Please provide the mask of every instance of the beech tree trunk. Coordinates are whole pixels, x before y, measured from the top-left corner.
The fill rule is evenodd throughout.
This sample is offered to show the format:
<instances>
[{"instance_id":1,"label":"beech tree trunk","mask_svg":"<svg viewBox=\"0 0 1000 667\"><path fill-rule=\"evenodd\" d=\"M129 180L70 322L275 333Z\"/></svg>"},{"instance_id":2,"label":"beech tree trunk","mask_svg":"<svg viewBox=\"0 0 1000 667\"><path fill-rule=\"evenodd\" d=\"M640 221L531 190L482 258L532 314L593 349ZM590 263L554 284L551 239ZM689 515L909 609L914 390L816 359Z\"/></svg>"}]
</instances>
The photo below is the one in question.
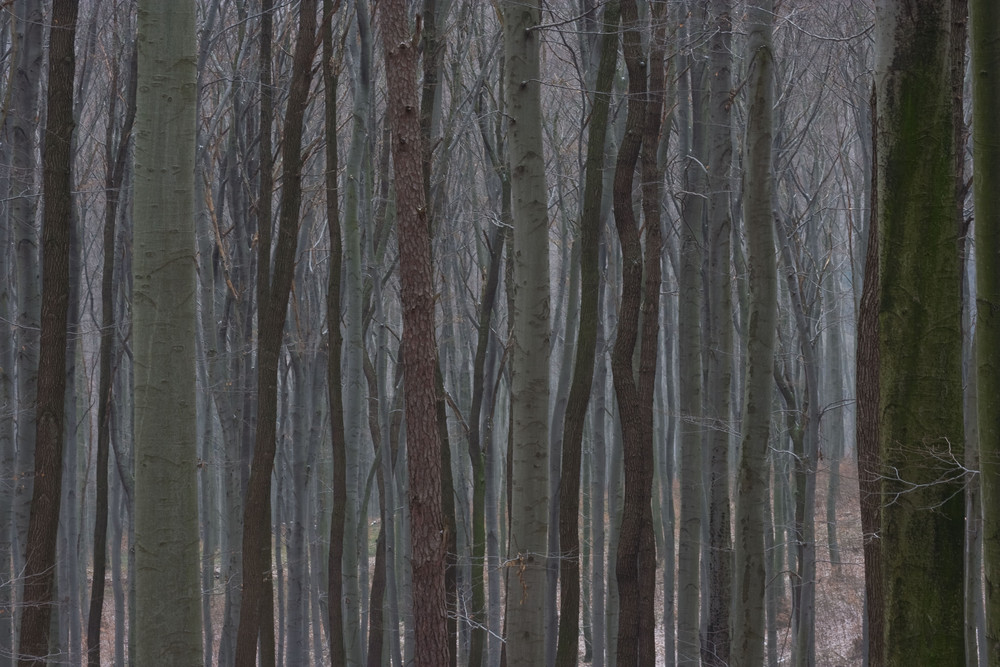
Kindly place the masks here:
<instances>
[{"instance_id":1,"label":"beech tree trunk","mask_svg":"<svg viewBox=\"0 0 1000 667\"><path fill-rule=\"evenodd\" d=\"M511 667L527 667L545 664L545 585L547 557L549 356L550 352L549 280L547 194L543 153L540 66L541 10L539 1L505 0L501 5L503 13L505 68L504 92L507 104L507 123L512 196L513 252L512 309L513 342L512 359L512 455L509 486L510 524L509 548L505 570L507 583L506 612L507 664Z\"/></svg>"},{"instance_id":2,"label":"beech tree trunk","mask_svg":"<svg viewBox=\"0 0 1000 667\"><path fill-rule=\"evenodd\" d=\"M748 105L745 149L744 200L748 253L750 307L747 328L747 377L744 394L742 446L736 485L736 493L733 636L731 654L734 667L756 667L764 665L766 564L765 533L768 492L770 431L777 308L777 259L775 248L771 171L773 84L772 18L773 2L762 0L751 7L749 36L746 49L748 66Z\"/></svg>"},{"instance_id":3,"label":"beech tree trunk","mask_svg":"<svg viewBox=\"0 0 1000 667\"><path fill-rule=\"evenodd\" d=\"M203 660L197 488L197 447L195 354L196 314L194 183L196 112L195 3L169 7L153 1L140 5L138 32L138 75L134 252L133 336L135 341L135 417L136 447L135 470L135 658L138 665L166 661L176 664L200 664Z\"/></svg>"},{"instance_id":4,"label":"beech tree trunk","mask_svg":"<svg viewBox=\"0 0 1000 667\"><path fill-rule=\"evenodd\" d=\"M878 312L879 368L879 436L883 507L880 536L883 562L886 664L965 665L963 594L964 494L964 447L961 362L961 271L955 210L953 99L951 93L951 5L934 0L883 0L877 4L877 71L879 274Z\"/></svg>"},{"instance_id":5,"label":"beech tree trunk","mask_svg":"<svg viewBox=\"0 0 1000 667\"><path fill-rule=\"evenodd\" d=\"M40 237L36 219L37 203L37 144L35 136L39 117L40 82L42 73L44 37L43 3L39 0L17 0L11 13L13 32L12 47L16 49L14 76L10 85L11 109L5 123L6 140L11 150L8 220L15 252L16 312L15 345L16 363L16 391L18 406L16 430L12 516L12 549L14 582L13 629L15 633L23 615L22 607L26 546L32 494L37 414L37 383L39 360L39 336L41 313ZM12 660L18 653L16 640L12 649Z\"/></svg>"},{"instance_id":6,"label":"beech tree trunk","mask_svg":"<svg viewBox=\"0 0 1000 667\"><path fill-rule=\"evenodd\" d=\"M732 548L729 487L730 425L733 360L733 312L731 280L731 254L732 222L730 194L732 159L732 73L732 31L731 0L713 0L709 2L708 121L707 140L708 144L707 279L707 323L705 357L705 415L712 426L708 428L709 532L707 579L708 612L702 654L703 664L718 667L728 665L730 653L730 610L732 595Z\"/></svg>"},{"instance_id":7,"label":"beech tree trunk","mask_svg":"<svg viewBox=\"0 0 1000 667\"><path fill-rule=\"evenodd\" d=\"M682 201L680 243L678 354L680 428L680 502L678 536L677 621L677 662L681 667L700 664L700 617L699 608L701 563L703 483L702 468L703 427L702 418L702 261L704 198L699 194L705 190L704 165L706 161L704 108L704 64L698 54L686 54L682 59L680 71L688 73L681 76L678 96L680 101L681 153L684 162L684 189L686 193ZM687 35L693 38L704 19L704 9L695 4L689 17Z\"/></svg>"}]
</instances>

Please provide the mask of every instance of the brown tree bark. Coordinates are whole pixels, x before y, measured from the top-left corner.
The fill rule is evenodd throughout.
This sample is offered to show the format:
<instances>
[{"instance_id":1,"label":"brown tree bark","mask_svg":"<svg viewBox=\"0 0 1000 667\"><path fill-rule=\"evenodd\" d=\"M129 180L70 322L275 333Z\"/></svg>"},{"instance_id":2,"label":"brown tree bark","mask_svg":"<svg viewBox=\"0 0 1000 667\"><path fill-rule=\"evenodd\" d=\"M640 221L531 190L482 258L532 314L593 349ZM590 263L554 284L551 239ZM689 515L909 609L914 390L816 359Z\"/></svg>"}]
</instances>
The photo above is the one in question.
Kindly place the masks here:
<instances>
[{"instance_id":1,"label":"brown tree bark","mask_svg":"<svg viewBox=\"0 0 1000 667\"><path fill-rule=\"evenodd\" d=\"M422 61L423 79L421 88L420 111L422 178L427 214L426 218L430 237L433 238L437 212L431 185L434 145L434 116L440 112L440 91L439 76L445 44L439 39L438 25L447 17L448 2L444 4L445 15L439 18L437 0L422 0ZM448 435L444 385L439 359L435 356L435 376L436 412L441 443L441 484L442 520L445 533L445 588L448 618L447 623L449 655L448 667L457 666L458 654L457 537L454 482L451 472L451 449Z\"/></svg>"},{"instance_id":2,"label":"brown tree bark","mask_svg":"<svg viewBox=\"0 0 1000 667\"><path fill-rule=\"evenodd\" d=\"M878 253L878 229L876 199L878 187L877 172L877 123L872 122L872 170L871 199L865 271L857 326L856 383L857 416L856 429L860 502L865 568L865 606L868 648L867 659L869 667L881 667L884 663L883 642L884 620L882 600L881 553L878 537L881 521L881 486L878 449L879 435L878 431L879 363L877 298L879 290ZM872 119L876 117L875 90L873 86L871 101Z\"/></svg>"},{"instance_id":3,"label":"brown tree bark","mask_svg":"<svg viewBox=\"0 0 1000 667\"><path fill-rule=\"evenodd\" d=\"M403 321L402 347L406 421L414 608L415 665L437 667L447 664L449 659L444 569L446 550L441 501L441 440L437 422L435 382L436 350L434 323L434 302L430 236L424 191L422 138L417 91L417 36L410 33L405 0L383 0L380 9L388 89L388 108L392 133Z\"/></svg>"},{"instance_id":4,"label":"brown tree bark","mask_svg":"<svg viewBox=\"0 0 1000 667\"><path fill-rule=\"evenodd\" d=\"M75 63L74 45L78 4L75 0L53 0L50 42L46 137L43 159L43 209L42 256L44 265L37 395L36 441L33 490L26 549L22 619L20 633L20 665L44 665L47 661L62 480L64 426L64 400L66 388L66 356L69 289L70 236L72 217L72 137L74 129L73 106Z\"/></svg>"},{"instance_id":5,"label":"brown tree bark","mask_svg":"<svg viewBox=\"0 0 1000 667\"><path fill-rule=\"evenodd\" d=\"M269 243L270 229L262 224L259 233L259 291L258 330L258 398L256 438L244 509L243 544L243 594L237 638L236 664L245 667L256 665L258 640L260 639L261 665L274 665L273 608L271 598L271 560L270 495L276 440L278 363L293 274L299 222L302 162L301 147L304 112L308 99L313 57L316 45L316 0L302 0L299 11L299 26L293 62L292 78L284 123L282 155L283 173L277 244L272 272ZM270 161L265 157L261 165L262 174L269 173ZM262 184L260 199L270 197L271 191ZM264 32L267 40L270 32L269 27ZM262 87L269 85L262 80Z\"/></svg>"},{"instance_id":6,"label":"brown tree bark","mask_svg":"<svg viewBox=\"0 0 1000 667\"><path fill-rule=\"evenodd\" d=\"M638 11L634 0L621 1L625 63L629 74L629 98L625 132L619 152L613 186L613 209L622 251L622 293L617 336L612 353L613 382L617 396L622 430L625 482L624 502L616 563L620 603L617 656L619 666L655 665L656 656L654 639L655 545L651 507L653 467L653 396L658 346L661 242L660 221L661 177L656 163L665 78L663 65L665 35L664 2L656 2L652 8L649 59L642 51ZM646 244L644 255L632 202L634 171L641 154L642 198ZM633 362L637 339L640 348L637 382Z\"/></svg>"}]
</instances>

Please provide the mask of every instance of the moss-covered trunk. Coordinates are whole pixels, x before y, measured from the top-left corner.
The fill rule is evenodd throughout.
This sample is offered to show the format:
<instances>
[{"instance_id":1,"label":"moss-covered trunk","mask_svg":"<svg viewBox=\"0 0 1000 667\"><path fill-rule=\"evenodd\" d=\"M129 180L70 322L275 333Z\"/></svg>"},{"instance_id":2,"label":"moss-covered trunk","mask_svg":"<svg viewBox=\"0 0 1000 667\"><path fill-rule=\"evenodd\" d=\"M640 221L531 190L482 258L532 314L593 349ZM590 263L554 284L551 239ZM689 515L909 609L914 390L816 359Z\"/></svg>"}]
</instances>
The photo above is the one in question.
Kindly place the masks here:
<instances>
[{"instance_id":1,"label":"moss-covered trunk","mask_svg":"<svg viewBox=\"0 0 1000 667\"><path fill-rule=\"evenodd\" d=\"M986 606L986 641L984 647L990 665L1000 665L1000 410L996 410L996 398L1000 393L1000 257L1000 202L995 195L1000 187L1000 140L994 128L996 114L1000 109L1000 43L996 37L1000 32L1000 4L987 0L970 0L973 85L973 130L977 297L976 352L978 364L978 414L983 522L983 533Z\"/></svg>"},{"instance_id":2,"label":"moss-covered trunk","mask_svg":"<svg viewBox=\"0 0 1000 667\"><path fill-rule=\"evenodd\" d=\"M883 507L880 531L885 618L885 659L887 664L965 665L963 632L964 438L962 413L960 263L955 215L953 99L950 86L951 5L934 0L919 0L907 3L884 1L877 8L877 85L879 273L878 310L880 456Z\"/></svg>"}]
</instances>

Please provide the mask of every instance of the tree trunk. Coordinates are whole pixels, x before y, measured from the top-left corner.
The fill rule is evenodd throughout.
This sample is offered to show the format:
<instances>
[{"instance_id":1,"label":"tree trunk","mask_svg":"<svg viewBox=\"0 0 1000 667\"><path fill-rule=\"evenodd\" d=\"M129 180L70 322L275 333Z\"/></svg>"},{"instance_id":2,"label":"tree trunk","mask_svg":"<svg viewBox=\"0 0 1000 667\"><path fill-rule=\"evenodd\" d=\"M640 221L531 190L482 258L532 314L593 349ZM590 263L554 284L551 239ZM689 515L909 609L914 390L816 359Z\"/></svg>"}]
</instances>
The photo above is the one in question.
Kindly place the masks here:
<instances>
[{"instance_id":1,"label":"tree trunk","mask_svg":"<svg viewBox=\"0 0 1000 667\"><path fill-rule=\"evenodd\" d=\"M877 139L878 123L872 122L872 161L871 202L864 276L857 323L856 380L857 415L856 420L856 443L858 462L858 476L865 571L865 624L867 641L866 664L870 667L881 667L885 664L882 553L880 538L882 505L882 480L880 476L879 433L879 323L878 319L879 267L878 262L879 248L877 208L878 185L877 160L878 143ZM871 101L872 117L875 118L876 92L873 86Z\"/></svg>"},{"instance_id":2,"label":"tree trunk","mask_svg":"<svg viewBox=\"0 0 1000 667\"><path fill-rule=\"evenodd\" d=\"M493 436L493 417L497 404L497 354L499 345L496 334L491 329L492 309L497 307L501 270L504 265L504 251L511 222L511 197L508 165L503 142L493 140L483 107L484 90L480 89L476 102L480 133L486 153L499 184L492 192L498 193L501 225L495 227L487 245L490 257L480 305L478 338L473 373L473 393L470 413L472 421L469 432L469 444L473 475L473 602L472 617L475 622L481 616L471 634L470 667L481 667L480 655L481 643L486 643L488 664L492 667L499 661L498 642L501 610L499 564L499 497L494 488L499 481L495 473L498 448ZM488 608L483 611L477 601L477 590L483 577L479 567L485 554L487 571ZM474 441L478 450L472 450Z\"/></svg>"},{"instance_id":3,"label":"tree trunk","mask_svg":"<svg viewBox=\"0 0 1000 667\"><path fill-rule=\"evenodd\" d=\"M608 403L606 395L607 377L607 348L605 335L608 288L606 281L600 281L598 287L598 314L595 338L596 353L592 397L594 408L591 412L591 426L593 434L593 483L591 489L591 508L593 544L592 573L591 571L593 606L596 618L593 629L593 667L605 667L607 627L602 616L607 613L606 558L607 547L606 532L607 454L605 417L608 411ZM607 251L603 242L599 244L598 268L604 269Z\"/></svg>"},{"instance_id":4,"label":"tree trunk","mask_svg":"<svg viewBox=\"0 0 1000 667\"><path fill-rule=\"evenodd\" d=\"M422 139L417 96L417 50L409 27L405 3L401 0L391 0L381 6L387 80L389 90L388 109L392 129L393 155L400 262L401 297L403 316L402 354L406 425L414 605L415 665L441 667L449 662L444 565L448 539L443 533L441 486L441 437L437 420L435 382L436 348L434 326L434 292L431 259L430 232L424 192Z\"/></svg>"},{"instance_id":5,"label":"tree trunk","mask_svg":"<svg viewBox=\"0 0 1000 667\"><path fill-rule=\"evenodd\" d=\"M450 2L443 3L443 11L439 17L437 0L423 0L421 37L423 77L420 102L421 161L422 183L427 211L425 217L431 240L439 222L440 208L432 190L433 154L436 147L436 128L439 124L442 97L439 77L445 44L440 38L438 26L446 24ZM456 667L458 659L458 617L459 609L457 585L458 573L458 557L454 483L451 462L451 446L447 426L447 414L441 357L435 354L435 378L436 414L441 441L440 445L441 501L443 528L445 536L445 588L449 660L448 667Z\"/></svg>"},{"instance_id":6,"label":"tree trunk","mask_svg":"<svg viewBox=\"0 0 1000 667\"><path fill-rule=\"evenodd\" d=\"M680 455L680 505L678 538L677 625L678 666L698 665L700 648L700 619L699 608L703 486L701 469L703 437L702 409L701 293L703 197L699 193L704 191L705 136L703 79L704 65L697 56L685 55L679 71L689 70L680 80L681 153L685 162L685 194L682 205L679 292L678 365L681 428ZM693 36L703 20L703 11L695 6L687 34Z\"/></svg>"},{"instance_id":7,"label":"tree trunk","mask_svg":"<svg viewBox=\"0 0 1000 667\"><path fill-rule=\"evenodd\" d=\"M905 3L883 0L877 8L878 162L879 280L879 444L883 476L883 509L880 535L883 558L886 664L965 664L963 606L964 480L964 438L962 418L960 264L955 215L953 99L950 84L950 4L927 0Z\"/></svg>"},{"instance_id":8,"label":"tree trunk","mask_svg":"<svg viewBox=\"0 0 1000 667\"><path fill-rule=\"evenodd\" d=\"M332 663L346 665L345 634L343 607L343 562L346 495L346 448L341 366L343 343L341 328L341 273L343 253L339 215L337 117L337 91L338 75L333 67L334 47L332 26L334 9L332 0L323 0L322 49L322 71L324 90L324 124L326 169L324 182L330 247L330 261L327 290L328 357L327 378L331 428L331 452L333 464L332 505L329 539L327 599L329 628L329 650Z\"/></svg>"},{"instance_id":9,"label":"tree trunk","mask_svg":"<svg viewBox=\"0 0 1000 667\"><path fill-rule=\"evenodd\" d=\"M1000 666L1000 413L994 403L1000 392L1000 257L1000 206L995 198L1000 184L1000 142L990 126L1000 104L1000 44L996 39L1000 26L1000 4L983 0L969 0L972 56L974 183L977 321L975 330L977 359L979 451L983 531L982 537L986 606L986 635L983 650L991 667Z\"/></svg>"},{"instance_id":10,"label":"tree trunk","mask_svg":"<svg viewBox=\"0 0 1000 667\"><path fill-rule=\"evenodd\" d=\"M707 142L708 146L707 276L708 288L705 303L708 309L705 363L705 416L713 426L708 431L709 526L707 595L708 620L702 647L702 664L716 667L729 664L730 648L730 610L732 594L732 549L729 482L730 424L733 359L733 310L731 292L731 247L732 227L730 194L732 158L731 109L732 82L731 67L732 33L731 0L712 0L709 4L711 34L708 41L709 73Z\"/></svg>"},{"instance_id":11,"label":"tree trunk","mask_svg":"<svg viewBox=\"0 0 1000 667\"><path fill-rule=\"evenodd\" d=\"M44 33L43 4L40 0L20 0L15 3L12 16L13 40L16 52L14 77L9 90L11 94L11 112L6 123L11 152L10 204L8 218L15 248L16 294L16 391L18 406L12 526L13 538L13 571L16 577L13 623L15 633L23 617L22 608L27 536L31 507L37 415L37 389L39 358L39 333L41 317L41 285L38 224L36 220L37 164L37 145L35 137L39 116L39 97L43 60Z\"/></svg>"},{"instance_id":12,"label":"tree trunk","mask_svg":"<svg viewBox=\"0 0 1000 667\"><path fill-rule=\"evenodd\" d=\"M580 588L579 530L580 504L580 464L583 436L594 373L600 276L598 263L600 239L600 218L603 195L604 159L613 78L618 56L617 31L619 20L619 2L613 1L606 5L603 16L603 34L588 136L583 208L580 225L580 270L581 276L579 330L572 382L565 412L559 491L559 537L560 553L559 566L560 604L556 664L560 667L575 667L578 659Z\"/></svg>"},{"instance_id":13,"label":"tree trunk","mask_svg":"<svg viewBox=\"0 0 1000 667\"><path fill-rule=\"evenodd\" d=\"M747 377L744 395L743 432L736 493L733 637L731 651L734 666L756 667L764 665L766 568L765 516L768 506L768 466L777 308L777 259L775 250L771 174L772 116L773 97L772 0L762 0L751 7L749 35L746 50L749 64L747 126L745 148L744 200L748 254L750 306L747 328Z\"/></svg>"},{"instance_id":14,"label":"tree trunk","mask_svg":"<svg viewBox=\"0 0 1000 667\"><path fill-rule=\"evenodd\" d=\"M258 344L258 400L255 445L244 509L243 544L243 592L237 638L236 665L249 667L256 663L259 637L262 666L269 667L274 664L273 613L271 598L270 495L276 442L278 362L294 270L301 197L302 158L301 149L304 111L308 101L316 33L316 0L303 0L299 9L299 26L293 61L292 77L284 124L282 153L283 181L279 212L279 226L272 270L269 238L271 234L270 224L262 225L259 233ZM270 160L266 159L261 163L262 174L270 171ZM260 198L271 197L271 191L262 184ZM269 40L269 26L265 26L263 33ZM266 9L263 16L267 21L271 15Z\"/></svg>"},{"instance_id":15,"label":"tree trunk","mask_svg":"<svg viewBox=\"0 0 1000 667\"><path fill-rule=\"evenodd\" d=\"M135 660L139 665L166 661L178 664L203 663L197 486L197 442L195 368L196 304L194 195L196 80L194 3L168 7L155 1L140 5L138 29L138 74L134 256L135 423L136 439L135 478L136 588Z\"/></svg>"},{"instance_id":16,"label":"tree trunk","mask_svg":"<svg viewBox=\"0 0 1000 667\"><path fill-rule=\"evenodd\" d=\"M513 283L508 286L513 293L512 406L513 457L511 462L510 535L506 569L507 589L507 662L512 667L543 665L545 658L544 598L547 539L549 359L550 350L547 193L542 150L540 64L540 2L503 1L505 95L508 106L508 135L512 193L513 247Z\"/></svg>"},{"instance_id":17,"label":"tree trunk","mask_svg":"<svg viewBox=\"0 0 1000 667\"><path fill-rule=\"evenodd\" d=\"M653 468L653 392L655 385L659 324L659 300L661 276L660 202L662 177L656 163L664 85L665 2L651 7L651 32L648 56L642 49L638 12L634 0L621 1L625 61L629 76L629 98L625 132L617 160L614 185L614 212L622 253L621 304L619 310L618 333L612 354L612 368L621 424L625 480L625 492L616 562L620 609L617 640L617 664L628 667L655 664L654 631L655 551L651 503ZM635 168L641 152L642 206L646 236L645 256L632 203L632 187ZM640 347L637 370L633 360L637 341Z\"/></svg>"},{"instance_id":18,"label":"tree trunk","mask_svg":"<svg viewBox=\"0 0 1000 667\"><path fill-rule=\"evenodd\" d=\"M44 196L41 258L45 265L42 289L41 322L35 427L34 479L25 553L23 608L19 640L20 665L43 665L49 652L50 615L54 600L53 590L62 480L66 381L66 355L70 284L70 240L72 213L71 147L74 128L73 105L77 3L70 0L56 0L53 4L47 103L46 143L43 158L43 188Z\"/></svg>"},{"instance_id":19,"label":"tree trunk","mask_svg":"<svg viewBox=\"0 0 1000 667\"><path fill-rule=\"evenodd\" d=\"M360 585L358 571L359 504L357 482L359 462L363 448L363 417L362 402L366 391L363 374L363 325L362 228L371 222L362 205L371 188L366 175L371 169L370 141L372 36L367 0L357 0L355 4L356 22L358 32L357 49L351 53L357 63L352 77L353 93L351 141L345 166L343 247L345 267L343 288L346 349L345 353L346 371L341 376L344 411L345 450L344 481L346 493L343 509L345 515L343 565L344 588L343 593L345 648L348 664L360 664L363 650L360 621Z\"/></svg>"}]
</instances>

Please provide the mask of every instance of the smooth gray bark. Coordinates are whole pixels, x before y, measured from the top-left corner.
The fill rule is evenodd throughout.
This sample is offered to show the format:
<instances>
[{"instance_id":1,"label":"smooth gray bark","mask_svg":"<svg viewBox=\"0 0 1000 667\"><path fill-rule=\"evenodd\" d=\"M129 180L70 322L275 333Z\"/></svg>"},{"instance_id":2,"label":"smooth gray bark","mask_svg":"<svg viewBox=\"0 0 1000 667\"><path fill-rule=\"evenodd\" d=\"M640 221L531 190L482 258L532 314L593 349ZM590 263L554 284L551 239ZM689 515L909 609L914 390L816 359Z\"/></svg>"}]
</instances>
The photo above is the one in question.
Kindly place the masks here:
<instances>
[{"instance_id":1,"label":"smooth gray bark","mask_svg":"<svg viewBox=\"0 0 1000 667\"><path fill-rule=\"evenodd\" d=\"M513 446L510 544L505 565L507 582L507 656L510 667L542 666L545 660L544 596L547 555L549 358L550 352L547 191L542 146L541 76L540 71L540 2L504 1L505 94L508 105L508 139L511 170L513 243L513 307L512 396Z\"/></svg>"},{"instance_id":2,"label":"smooth gray bark","mask_svg":"<svg viewBox=\"0 0 1000 667\"><path fill-rule=\"evenodd\" d=\"M677 629L678 666L698 666L700 660L700 609L699 605L703 499L702 464L703 429L702 416L702 337L701 324L702 288L701 274L702 262L704 200L698 193L705 189L703 166L706 161L703 78L705 64L691 54L681 57L681 70L689 73L681 78L679 88L680 150L685 163L685 195L682 204L679 295L678 356L680 427L680 509L678 532ZM703 10L691 13L688 34L695 34L704 18Z\"/></svg>"},{"instance_id":3,"label":"smooth gray bark","mask_svg":"<svg viewBox=\"0 0 1000 667\"><path fill-rule=\"evenodd\" d=\"M343 396L344 402L344 428L346 443L346 469L347 499L345 511L343 565L344 589L344 640L348 665L361 665L363 646L361 635L357 541L360 506L357 485L359 461L363 447L363 416L361 402L366 393L362 368L363 349L362 334L362 263L361 232L365 217L362 203L367 189L371 187L364 179L371 158L368 146L372 49L367 0L361 0L356 3L356 18L359 41L354 53L357 65L352 77L354 89L351 142L345 166L343 239L344 243L345 282L343 286L345 333Z\"/></svg>"},{"instance_id":4,"label":"smooth gray bark","mask_svg":"<svg viewBox=\"0 0 1000 667\"><path fill-rule=\"evenodd\" d=\"M722 666L729 663L732 560L733 556L730 519L729 469L733 362L733 312L731 278L731 250L732 222L730 194L732 159L732 73L732 5L731 0L712 0L709 4L710 36L708 40L708 117L706 140L708 147L707 245L706 346L703 362L705 367L705 418L711 426L707 430L709 501L707 560L708 564L707 596L708 620L702 647L702 664Z\"/></svg>"},{"instance_id":5,"label":"smooth gray bark","mask_svg":"<svg viewBox=\"0 0 1000 667\"><path fill-rule=\"evenodd\" d=\"M777 315L777 266L772 209L771 155L773 90L772 7L770 0L764 0L751 7L750 30L747 44L748 78L748 121L745 146L744 200L748 253L750 308L747 330L747 379L744 398L742 447L736 486L735 545L733 635L731 653L734 665L756 667L764 664L766 565L765 513L768 509L768 448L770 441L775 335Z\"/></svg>"},{"instance_id":6,"label":"smooth gray bark","mask_svg":"<svg viewBox=\"0 0 1000 667\"><path fill-rule=\"evenodd\" d=\"M136 663L202 664L203 660L196 467L195 362L195 307L196 301L193 182L195 154L195 3L141 2L139 11L138 40L138 81L136 135L133 330L135 352L136 474Z\"/></svg>"},{"instance_id":7,"label":"smooth gray bark","mask_svg":"<svg viewBox=\"0 0 1000 667\"><path fill-rule=\"evenodd\" d=\"M15 251L16 311L17 326L15 331L17 411L16 430L15 482L11 521L13 549L14 599L20 601L21 593L32 488L35 440L34 426L41 311L41 281L39 263L40 240L36 223L37 199L37 143L35 137L38 118L43 51L43 3L39 0L19 0L14 4L12 45L16 56L14 76L10 89L12 108L4 127L11 152L8 223ZM14 628L18 627L21 615L19 605L15 603L13 619ZM12 649L12 656L19 654L16 637Z\"/></svg>"}]
</instances>

